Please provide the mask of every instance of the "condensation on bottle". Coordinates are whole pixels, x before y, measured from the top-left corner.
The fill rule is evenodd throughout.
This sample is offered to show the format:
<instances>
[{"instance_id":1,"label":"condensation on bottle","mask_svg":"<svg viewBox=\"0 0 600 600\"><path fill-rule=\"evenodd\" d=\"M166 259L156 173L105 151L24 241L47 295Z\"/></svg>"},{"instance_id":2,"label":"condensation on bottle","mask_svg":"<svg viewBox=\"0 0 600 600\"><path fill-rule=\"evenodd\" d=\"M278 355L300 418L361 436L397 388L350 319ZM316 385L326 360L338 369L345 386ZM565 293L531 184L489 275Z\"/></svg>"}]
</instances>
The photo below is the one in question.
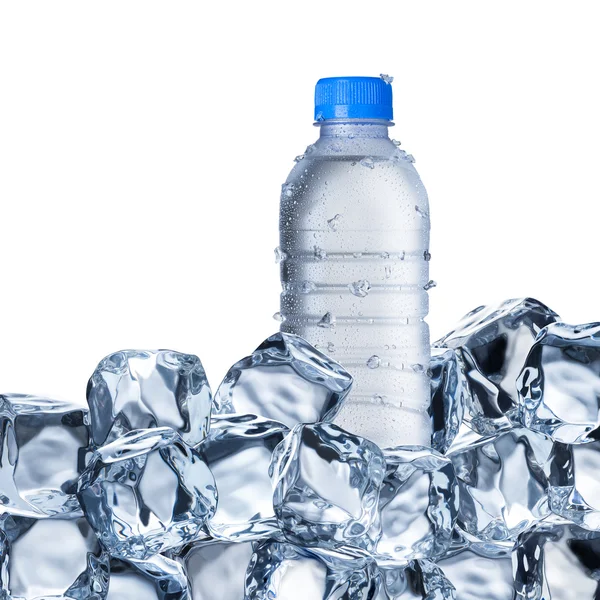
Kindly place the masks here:
<instances>
[{"instance_id":1,"label":"condensation on bottle","mask_svg":"<svg viewBox=\"0 0 600 600\"><path fill-rule=\"evenodd\" d=\"M321 78L315 90L315 123L320 129L319 139L296 158L296 163L282 187L280 210L280 246L276 253L280 262L282 289L279 317L281 331L297 334L343 365L355 377L352 392L335 421L341 427L370 439L384 448L404 444L430 444L431 428L427 411L430 397L428 307L428 290L434 285L429 278L429 242L430 220L427 194L414 165L414 158L388 136L392 120L392 92L391 77Z\"/></svg>"}]
</instances>

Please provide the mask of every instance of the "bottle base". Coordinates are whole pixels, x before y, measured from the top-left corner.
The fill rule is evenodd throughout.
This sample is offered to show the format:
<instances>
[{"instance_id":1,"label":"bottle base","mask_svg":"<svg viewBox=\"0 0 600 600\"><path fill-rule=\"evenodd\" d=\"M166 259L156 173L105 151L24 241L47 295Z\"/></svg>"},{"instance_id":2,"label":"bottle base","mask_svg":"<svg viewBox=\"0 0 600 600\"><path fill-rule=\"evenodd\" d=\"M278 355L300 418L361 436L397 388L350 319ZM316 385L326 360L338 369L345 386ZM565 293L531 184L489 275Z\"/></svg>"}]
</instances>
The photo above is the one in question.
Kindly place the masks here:
<instances>
[{"instance_id":1,"label":"bottle base","mask_svg":"<svg viewBox=\"0 0 600 600\"><path fill-rule=\"evenodd\" d=\"M402 445L416 445L431 446L431 437L432 433L430 419L426 411L404 406L399 406L368 398L350 396L334 420L335 424L350 432L370 440L382 448L389 448Z\"/></svg>"}]
</instances>

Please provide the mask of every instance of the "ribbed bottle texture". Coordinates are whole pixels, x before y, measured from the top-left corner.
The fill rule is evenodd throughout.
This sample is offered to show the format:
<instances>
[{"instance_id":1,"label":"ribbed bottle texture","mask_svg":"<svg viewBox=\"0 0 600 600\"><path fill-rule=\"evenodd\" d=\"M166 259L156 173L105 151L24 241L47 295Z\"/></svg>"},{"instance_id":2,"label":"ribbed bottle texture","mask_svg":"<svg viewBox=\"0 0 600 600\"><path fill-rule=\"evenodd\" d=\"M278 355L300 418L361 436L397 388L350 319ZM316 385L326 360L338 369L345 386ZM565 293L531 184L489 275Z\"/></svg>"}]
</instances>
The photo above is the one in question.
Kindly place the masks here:
<instances>
[{"instance_id":1,"label":"ribbed bottle texture","mask_svg":"<svg viewBox=\"0 0 600 600\"><path fill-rule=\"evenodd\" d=\"M342 364L353 376L355 382L351 396L337 421L340 426L369 438L383 446L430 443L430 428L427 410L429 399L429 333L425 318L428 312L429 252L429 211L426 193L410 157L389 140L386 122L344 123L328 122L322 125L320 138L297 163L282 188L280 219L281 281L281 329L301 336Z\"/></svg>"}]
</instances>

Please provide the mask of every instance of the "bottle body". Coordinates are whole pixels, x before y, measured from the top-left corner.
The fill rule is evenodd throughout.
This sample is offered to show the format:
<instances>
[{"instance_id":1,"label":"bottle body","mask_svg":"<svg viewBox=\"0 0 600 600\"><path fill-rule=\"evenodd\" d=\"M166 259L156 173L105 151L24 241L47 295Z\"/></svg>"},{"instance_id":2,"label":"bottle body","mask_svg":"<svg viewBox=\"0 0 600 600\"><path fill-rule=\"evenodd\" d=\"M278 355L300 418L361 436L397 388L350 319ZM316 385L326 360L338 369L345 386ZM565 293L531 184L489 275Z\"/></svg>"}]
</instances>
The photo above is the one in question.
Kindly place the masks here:
<instances>
[{"instance_id":1,"label":"bottle body","mask_svg":"<svg viewBox=\"0 0 600 600\"><path fill-rule=\"evenodd\" d=\"M348 122L322 123L320 138L295 165L282 189L280 214L281 281L281 330L299 335L343 365L354 377L353 389L336 422L346 429L369 438L384 447L405 444L430 444L431 431L427 410L429 399L429 333L425 318L428 312L429 256L429 212L427 194L410 157L388 138L388 123L382 121Z\"/></svg>"}]
</instances>

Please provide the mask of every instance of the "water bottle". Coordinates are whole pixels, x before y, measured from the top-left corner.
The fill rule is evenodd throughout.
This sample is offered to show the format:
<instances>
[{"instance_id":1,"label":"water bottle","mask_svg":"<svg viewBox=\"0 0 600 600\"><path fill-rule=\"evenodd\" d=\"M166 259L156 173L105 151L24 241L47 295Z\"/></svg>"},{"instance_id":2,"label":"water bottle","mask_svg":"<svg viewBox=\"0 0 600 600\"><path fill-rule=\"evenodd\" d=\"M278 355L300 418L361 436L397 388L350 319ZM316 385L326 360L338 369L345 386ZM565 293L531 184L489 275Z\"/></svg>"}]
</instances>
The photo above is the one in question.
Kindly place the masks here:
<instances>
[{"instance_id":1,"label":"water bottle","mask_svg":"<svg viewBox=\"0 0 600 600\"><path fill-rule=\"evenodd\" d=\"M429 278L429 237L430 223L427 193L414 166L414 159L387 135L393 118L391 77L328 77L317 82L315 94L315 125L321 129L319 139L295 159L296 163L282 187L280 210L280 245L277 251L280 262L282 289L279 317L281 331L297 334L344 366L355 377L352 392L335 421L340 427L387 447L405 444L430 444L431 428L427 412L429 401L429 332L427 323Z\"/></svg>"}]
</instances>

